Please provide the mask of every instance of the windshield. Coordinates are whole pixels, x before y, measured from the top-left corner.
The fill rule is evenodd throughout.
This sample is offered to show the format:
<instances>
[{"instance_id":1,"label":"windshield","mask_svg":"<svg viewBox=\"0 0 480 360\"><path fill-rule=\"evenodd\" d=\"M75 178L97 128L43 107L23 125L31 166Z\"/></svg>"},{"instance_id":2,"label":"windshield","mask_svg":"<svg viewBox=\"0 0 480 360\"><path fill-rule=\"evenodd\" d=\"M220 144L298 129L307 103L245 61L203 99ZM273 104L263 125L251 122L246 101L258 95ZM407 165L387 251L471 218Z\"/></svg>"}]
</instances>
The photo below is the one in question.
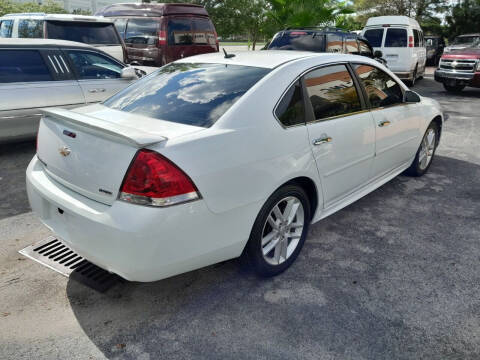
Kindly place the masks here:
<instances>
[{"instance_id":1,"label":"windshield","mask_svg":"<svg viewBox=\"0 0 480 360\"><path fill-rule=\"evenodd\" d=\"M277 34L272 41L268 46L267 50L301 50L306 51L325 52L325 47L324 34L313 31L292 31L288 32L282 32Z\"/></svg>"},{"instance_id":2,"label":"windshield","mask_svg":"<svg viewBox=\"0 0 480 360\"><path fill-rule=\"evenodd\" d=\"M436 47L438 43L438 39L434 38L428 38L424 39L426 40L426 46L429 47Z\"/></svg>"},{"instance_id":3,"label":"windshield","mask_svg":"<svg viewBox=\"0 0 480 360\"><path fill-rule=\"evenodd\" d=\"M204 127L208 127L212 125L246 92L257 82L271 70L269 69L246 66L219 64L172 63L161 68L156 72L144 78L105 101L104 105L114 109L178 123Z\"/></svg>"},{"instance_id":4,"label":"windshield","mask_svg":"<svg viewBox=\"0 0 480 360\"><path fill-rule=\"evenodd\" d=\"M121 45L120 41L113 23L102 23L71 21L72 22L62 21L47 21L47 36L51 39L59 39L80 42L88 44L103 45Z\"/></svg>"},{"instance_id":5,"label":"windshield","mask_svg":"<svg viewBox=\"0 0 480 360\"><path fill-rule=\"evenodd\" d=\"M480 36L459 36L461 37L456 37L453 42L453 45L466 45L471 46L478 45L480 41Z\"/></svg>"}]
</instances>

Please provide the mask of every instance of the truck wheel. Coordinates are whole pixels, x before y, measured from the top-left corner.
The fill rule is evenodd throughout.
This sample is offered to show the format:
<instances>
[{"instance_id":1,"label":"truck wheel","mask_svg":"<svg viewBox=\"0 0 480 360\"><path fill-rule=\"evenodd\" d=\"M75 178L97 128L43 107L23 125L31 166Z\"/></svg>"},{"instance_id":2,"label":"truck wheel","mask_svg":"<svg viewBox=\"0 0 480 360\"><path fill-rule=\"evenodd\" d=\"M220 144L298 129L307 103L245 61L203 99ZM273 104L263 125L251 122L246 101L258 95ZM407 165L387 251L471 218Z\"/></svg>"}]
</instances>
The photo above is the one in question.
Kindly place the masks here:
<instances>
[{"instance_id":1,"label":"truck wheel","mask_svg":"<svg viewBox=\"0 0 480 360\"><path fill-rule=\"evenodd\" d=\"M443 84L444 87L447 92L455 93L459 93L460 92L465 88L465 85L461 85L457 84L453 85Z\"/></svg>"}]
</instances>

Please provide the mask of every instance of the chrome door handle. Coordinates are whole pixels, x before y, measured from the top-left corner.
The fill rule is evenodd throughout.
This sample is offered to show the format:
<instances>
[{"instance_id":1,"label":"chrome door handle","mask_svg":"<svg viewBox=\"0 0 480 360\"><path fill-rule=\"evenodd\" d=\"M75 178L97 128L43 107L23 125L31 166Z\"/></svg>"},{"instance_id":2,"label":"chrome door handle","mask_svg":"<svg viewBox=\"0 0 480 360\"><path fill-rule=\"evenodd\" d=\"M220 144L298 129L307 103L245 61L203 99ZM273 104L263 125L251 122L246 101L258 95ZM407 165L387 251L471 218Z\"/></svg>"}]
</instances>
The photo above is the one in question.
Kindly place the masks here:
<instances>
[{"instance_id":1,"label":"chrome door handle","mask_svg":"<svg viewBox=\"0 0 480 360\"><path fill-rule=\"evenodd\" d=\"M318 146L323 144L332 142L333 139L331 137L327 136L324 137L316 139L313 141L313 145Z\"/></svg>"},{"instance_id":2,"label":"chrome door handle","mask_svg":"<svg viewBox=\"0 0 480 360\"><path fill-rule=\"evenodd\" d=\"M88 92L91 93L95 93L104 92L107 90L103 88L99 88L97 89L89 89Z\"/></svg>"},{"instance_id":3,"label":"chrome door handle","mask_svg":"<svg viewBox=\"0 0 480 360\"><path fill-rule=\"evenodd\" d=\"M387 126L391 124L391 122L387 120L383 121L382 121L379 123L378 124L379 127L383 127Z\"/></svg>"}]
</instances>

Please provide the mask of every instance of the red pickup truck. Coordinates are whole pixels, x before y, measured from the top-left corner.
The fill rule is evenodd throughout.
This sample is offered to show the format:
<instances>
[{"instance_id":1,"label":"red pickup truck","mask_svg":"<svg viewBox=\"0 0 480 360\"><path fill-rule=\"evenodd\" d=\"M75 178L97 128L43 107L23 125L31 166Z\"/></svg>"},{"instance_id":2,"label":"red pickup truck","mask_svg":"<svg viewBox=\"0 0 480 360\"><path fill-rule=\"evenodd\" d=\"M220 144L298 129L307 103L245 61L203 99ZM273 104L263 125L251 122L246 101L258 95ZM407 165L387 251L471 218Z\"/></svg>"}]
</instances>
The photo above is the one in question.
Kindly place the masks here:
<instances>
[{"instance_id":1,"label":"red pickup truck","mask_svg":"<svg viewBox=\"0 0 480 360\"><path fill-rule=\"evenodd\" d=\"M434 77L436 81L443 83L445 89L449 92L460 92L467 86L480 88L480 47L476 47L472 48L467 48L450 52L442 55L440 60L438 69L435 72Z\"/></svg>"}]
</instances>

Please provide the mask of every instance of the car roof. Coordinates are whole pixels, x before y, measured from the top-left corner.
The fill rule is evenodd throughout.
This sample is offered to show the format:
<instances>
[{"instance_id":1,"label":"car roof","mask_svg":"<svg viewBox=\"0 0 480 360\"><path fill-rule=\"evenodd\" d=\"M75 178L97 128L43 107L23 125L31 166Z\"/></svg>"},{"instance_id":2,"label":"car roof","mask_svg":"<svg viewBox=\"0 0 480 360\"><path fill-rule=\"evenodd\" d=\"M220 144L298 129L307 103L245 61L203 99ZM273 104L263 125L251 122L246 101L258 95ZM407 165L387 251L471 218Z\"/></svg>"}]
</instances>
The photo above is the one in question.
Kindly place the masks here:
<instances>
[{"instance_id":1,"label":"car roof","mask_svg":"<svg viewBox=\"0 0 480 360\"><path fill-rule=\"evenodd\" d=\"M10 13L12 14L7 14L0 18L1 19L8 19L23 18L30 19L47 20L68 21L91 22L114 23L111 19L106 18L97 16L77 15L73 14L57 14L35 13Z\"/></svg>"},{"instance_id":2,"label":"car roof","mask_svg":"<svg viewBox=\"0 0 480 360\"><path fill-rule=\"evenodd\" d=\"M226 59L223 52L212 53L193 56L176 61L176 63L207 63L228 64L267 68L273 69L282 65L296 60L317 57L319 65L326 63L338 61L338 62L347 61L364 62L369 63L371 59L365 57L346 54L323 53L289 50L267 50L263 51L241 51L228 53L236 56Z\"/></svg>"},{"instance_id":3,"label":"car roof","mask_svg":"<svg viewBox=\"0 0 480 360\"><path fill-rule=\"evenodd\" d=\"M76 42L63 40L53 39L43 39L21 38L0 38L0 47L5 48L5 47L12 48L19 48L26 47L24 48L33 47L74 47L92 49L96 48L87 44Z\"/></svg>"},{"instance_id":4,"label":"car roof","mask_svg":"<svg viewBox=\"0 0 480 360\"><path fill-rule=\"evenodd\" d=\"M416 20L406 16L379 16L377 17L370 17L367 21L366 27L382 25L386 24L391 25L405 25L409 26L420 27L420 26Z\"/></svg>"}]
</instances>

